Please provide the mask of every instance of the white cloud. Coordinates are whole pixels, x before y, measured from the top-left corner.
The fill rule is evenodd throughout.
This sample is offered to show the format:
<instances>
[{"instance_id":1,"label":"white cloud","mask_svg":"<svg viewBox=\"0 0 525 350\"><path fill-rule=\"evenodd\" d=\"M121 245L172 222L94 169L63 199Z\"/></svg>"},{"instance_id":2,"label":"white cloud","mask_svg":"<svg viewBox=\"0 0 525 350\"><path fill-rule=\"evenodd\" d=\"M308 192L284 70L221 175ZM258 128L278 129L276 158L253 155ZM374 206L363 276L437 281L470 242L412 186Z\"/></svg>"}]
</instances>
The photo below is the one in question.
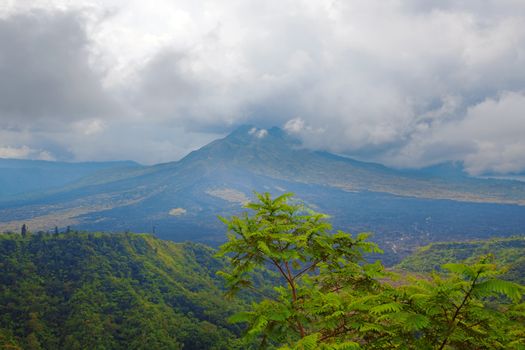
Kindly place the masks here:
<instances>
[{"instance_id":1,"label":"white cloud","mask_svg":"<svg viewBox=\"0 0 525 350\"><path fill-rule=\"evenodd\" d=\"M82 120L74 124L74 128L80 133L84 134L85 135L92 135L100 133L104 131L107 127L107 123L104 121L100 119L91 119L87 120Z\"/></svg>"},{"instance_id":2,"label":"white cloud","mask_svg":"<svg viewBox=\"0 0 525 350\"><path fill-rule=\"evenodd\" d=\"M516 172L525 169L525 93L508 92L503 94L497 99L488 99L468 110L466 118L458 124L458 130L462 131L465 138L469 138L477 144L478 151L465 156L465 160L468 170L473 173L481 173L487 171L499 173Z\"/></svg>"},{"instance_id":3,"label":"white cloud","mask_svg":"<svg viewBox=\"0 0 525 350\"><path fill-rule=\"evenodd\" d=\"M469 108L466 112L465 117L459 120L450 120L439 123L432 127L422 127L413 134L410 142L396 154L392 154L384 159L386 163L414 166L450 160L463 160L468 171L474 174L480 174L485 172L504 173L522 171L525 167L525 113L525 93L505 92L496 98L489 98Z\"/></svg>"},{"instance_id":4,"label":"white cloud","mask_svg":"<svg viewBox=\"0 0 525 350\"><path fill-rule=\"evenodd\" d=\"M257 138L261 139L267 136L268 135L268 131L265 129L257 129L256 127L252 127L248 132L249 135L252 135L256 137Z\"/></svg>"},{"instance_id":5,"label":"white cloud","mask_svg":"<svg viewBox=\"0 0 525 350\"><path fill-rule=\"evenodd\" d=\"M262 129L260 130L255 134L257 138L261 139L267 136L268 135L268 131L266 129Z\"/></svg>"},{"instance_id":6,"label":"white cloud","mask_svg":"<svg viewBox=\"0 0 525 350\"><path fill-rule=\"evenodd\" d=\"M294 118L289 120L285 123L284 128L287 132L294 134L298 134L299 133L305 128L305 123L303 122L305 121L300 118Z\"/></svg>"},{"instance_id":7,"label":"white cloud","mask_svg":"<svg viewBox=\"0 0 525 350\"><path fill-rule=\"evenodd\" d=\"M16 148L7 146L9 147L0 147L0 158L25 158L31 153L31 149L29 147L25 146L20 147Z\"/></svg>"},{"instance_id":8,"label":"white cloud","mask_svg":"<svg viewBox=\"0 0 525 350\"><path fill-rule=\"evenodd\" d=\"M49 160L55 160L53 156L47 151L41 150L36 150L29 147L25 145L18 147L13 147L9 146L5 147L0 147L0 158L28 159Z\"/></svg>"}]
</instances>

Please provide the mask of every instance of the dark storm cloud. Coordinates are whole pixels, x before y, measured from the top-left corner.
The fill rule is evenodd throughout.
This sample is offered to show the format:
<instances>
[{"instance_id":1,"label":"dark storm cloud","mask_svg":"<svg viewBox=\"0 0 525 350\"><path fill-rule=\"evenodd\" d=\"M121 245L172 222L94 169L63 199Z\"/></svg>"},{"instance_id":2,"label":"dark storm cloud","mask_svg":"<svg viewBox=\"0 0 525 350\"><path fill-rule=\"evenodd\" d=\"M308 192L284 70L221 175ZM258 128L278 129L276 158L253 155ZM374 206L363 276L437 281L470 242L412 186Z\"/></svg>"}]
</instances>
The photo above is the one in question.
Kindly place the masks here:
<instances>
[{"instance_id":1,"label":"dark storm cloud","mask_svg":"<svg viewBox=\"0 0 525 350\"><path fill-rule=\"evenodd\" d=\"M56 127L56 122L66 123L89 117L102 117L116 112L116 106L107 95L101 83L101 77L89 65L89 41L82 18L76 12L44 11L32 11L0 19L0 123L1 127L30 128L35 127L30 123L39 122L40 127Z\"/></svg>"},{"instance_id":2,"label":"dark storm cloud","mask_svg":"<svg viewBox=\"0 0 525 350\"><path fill-rule=\"evenodd\" d=\"M190 121L194 119L197 113L196 109L201 105L203 97L209 89L204 79L191 70L191 58L186 54L170 50L166 50L159 53L148 62L139 73L139 79L128 91L132 104L145 115L160 122L176 119L180 122L182 120Z\"/></svg>"}]
</instances>

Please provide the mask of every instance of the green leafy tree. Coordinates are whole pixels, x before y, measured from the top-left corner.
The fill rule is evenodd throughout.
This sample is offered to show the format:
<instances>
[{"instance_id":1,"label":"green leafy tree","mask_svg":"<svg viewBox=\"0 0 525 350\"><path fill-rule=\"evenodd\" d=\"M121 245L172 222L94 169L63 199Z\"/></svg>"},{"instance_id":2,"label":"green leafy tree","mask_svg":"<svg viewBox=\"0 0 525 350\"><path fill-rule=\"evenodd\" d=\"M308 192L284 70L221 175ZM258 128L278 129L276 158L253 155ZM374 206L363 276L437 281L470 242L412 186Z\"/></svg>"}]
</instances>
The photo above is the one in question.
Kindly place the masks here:
<instances>
[{"instance_id":1,"label":"green leafy tree","mask_svg":"<svg viewBox=\"0 0 525 350\"><path fill-rule=\"evenodd\" d=\"M363 340L354 334L345 339L344 334L349 334L350 328L349 319L360 320L366 324L366 314L357 308L350 311L352 300L379 290L379 284L375 278L383 275L381 263L367 264L362 254L380 251L376 245L367 241L368 234L363 233L356 236L341 231L333 232L326 215L307 210L303 205L290 202L291 194L285 194L273 199L268 193L257 194L258 202L246 204L255 213L250 217L246 212L242 217L221 218L228 228L228 242L221 246L219 256L229 256L232 269L221 273L226 280L229 291L233 294L244 288L253 288L252 274L259 269L274 271L279 277L273 293L254 306L252 311L236 315L231 321L248 323L248 337L261 337L261 347L268 347L271 343L286 344L326 341L333 338L345 340L347 346L357 344L356 340Z\"/></svg>"},{"instance_id":2,"label":"green leafy tree","mask_svg":"<svg viewBox=\"0 0 525 350\"><path fill-rule=\"evenodd\" d=\"M479 262L470 265L459 263L450 263L442 266L449 273L444 277L435 273L428 279L413 279L410 283L390 291L390 304L386 304L374 310L378 316L378 323L390 331L390 342L400 348L409 344L415 349L525 349L525 320L524 305L520 304L524 288L518 284L498 279L497 276L502 273L493 262L493 257L489 255L481 258Z\"/></svg>"},{"instance_id":3,"label":"green leafy tree","mask_svg":"<svg viewBox=\"0 0 525 350\"><path fill-rule=\"evenodd\" d=\"M265 295L246 312L239 313L231 318L231 322L243 322L247 324L247 338L260 338L260 348L307 349L525 349L524 334L525 307L522 303L523 286L496 278L500 272L487 256L475 264L446 264L443 268L449 271L449 276L435 274L430 277L393 282L394 275L384 273L380 263L367 263L363 258L364 253L380 251L376 245L367 241L368 234L351 235L340 231L334 233L325 215L313 212L301 205L290 202L290 193L273 199L266 193L257 195L258 201L246 205L253 213L221 220L228 226L228 242L221 246L219 255L229 257L231 268L220 273L226 280L229 293L234 294L243 289L255 289L259 295L263 289L255 285L253 280L259 270L276 273L273 292Z\"/></svg>"}]
</instances>

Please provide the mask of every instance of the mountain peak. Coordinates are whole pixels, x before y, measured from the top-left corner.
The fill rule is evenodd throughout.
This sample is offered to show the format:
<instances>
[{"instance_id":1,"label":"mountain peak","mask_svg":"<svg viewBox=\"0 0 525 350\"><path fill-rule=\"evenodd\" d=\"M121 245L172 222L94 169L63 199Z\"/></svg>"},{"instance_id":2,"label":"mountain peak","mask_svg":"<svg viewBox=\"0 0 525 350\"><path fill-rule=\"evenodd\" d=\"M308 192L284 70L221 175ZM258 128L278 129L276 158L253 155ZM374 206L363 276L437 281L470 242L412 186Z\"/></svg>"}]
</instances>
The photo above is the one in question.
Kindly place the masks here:
<instances>
[{"instance_id":1,"label":"mountain peak","mask_svg":"<svg viewBox=\"0 0 525 350\"><path fill-rule=\"evenodd\" d=\"M289 135L283 130L277 127L268 128L261 128L251 125L242 125L236 129L224 138L212 142L198 150L192 152L180 161L187 162L197 159L201 159L221 161L224 165L224 161L233 161L238 162L242 160L252 160L265 154L271 154L273 159L279 155L287 154L291 151L297 149L301 142L297 139Z\"/></svg>"},{"instance_id":2,"label":"mountain peak","mask_svg":"<svg viewBox=\"0 0 525 350\"><path fill-rule=\"evenodd\" d=\"M250 144L255 142L259 143L264 141L275 143L277 142L286 143L290 145L297 144L300 142L296 139L287 134L285 131L278 127L274 127L267 129L263 128L259 128L255 126L251 125L242 125L236 129L225 138L226 140L235 141L239 143L246 144Z\"/></svg>"}]
</instances>

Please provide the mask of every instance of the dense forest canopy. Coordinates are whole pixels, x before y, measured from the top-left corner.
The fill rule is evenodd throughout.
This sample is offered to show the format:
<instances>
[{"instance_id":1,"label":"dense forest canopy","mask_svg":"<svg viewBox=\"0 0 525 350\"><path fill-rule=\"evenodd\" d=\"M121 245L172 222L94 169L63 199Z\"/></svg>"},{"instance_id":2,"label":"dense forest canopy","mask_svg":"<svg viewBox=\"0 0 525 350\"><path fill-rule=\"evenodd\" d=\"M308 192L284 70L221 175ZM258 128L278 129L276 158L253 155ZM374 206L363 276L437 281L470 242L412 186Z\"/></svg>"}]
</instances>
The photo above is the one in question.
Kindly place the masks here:
<instances>
[{"instance_id":1,"label":"dense forest canopy","mask_svg":"<svg viewBox=\"0 0 525 350\"><path fill-rule=\"evenodd\" d=\"M238 326L229 324L226 320L232 312L240 310L239 303L225 300L215 271L224 267L221 261L214 258L212 249L202 245L189 243L177 244L159 240L147 235L125 234L71 233L65 235L27 234L25 238L18 234L0 234L0 349L181 349L234 349L240 331Z\"/></svg>"}]
</instances>

